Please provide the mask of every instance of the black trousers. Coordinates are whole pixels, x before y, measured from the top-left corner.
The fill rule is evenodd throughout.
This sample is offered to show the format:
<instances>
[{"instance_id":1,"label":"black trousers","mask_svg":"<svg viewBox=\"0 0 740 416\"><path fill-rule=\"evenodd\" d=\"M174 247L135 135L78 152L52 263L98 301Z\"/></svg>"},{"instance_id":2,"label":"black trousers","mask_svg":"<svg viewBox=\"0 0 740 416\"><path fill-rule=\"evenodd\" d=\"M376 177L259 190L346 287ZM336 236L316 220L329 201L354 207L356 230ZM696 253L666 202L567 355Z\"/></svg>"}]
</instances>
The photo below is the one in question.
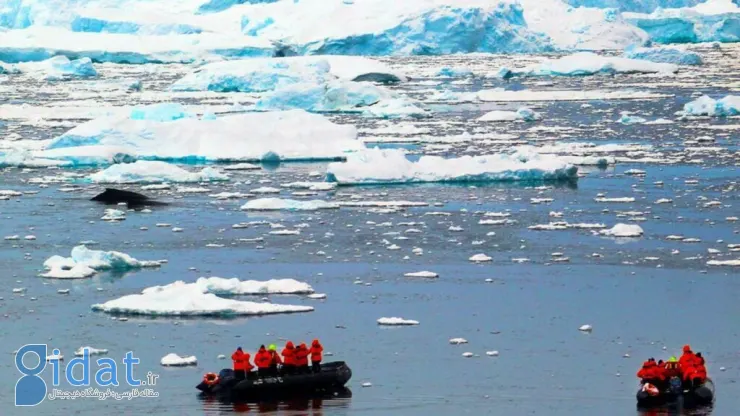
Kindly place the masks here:
<instances>
[{"instance_id":1,"label":"black trousers","mask_svg":"<svg viewBox=\"0 0 740 416\"><path fill-rule=\"evenodd\" d=\"M315 361L317 362L312 362L312 371L315 373L317 373L321 371L321 361Z\"/></svg>"},{"instance_id":2,"label":"black trousers","mask_svg":"<svg viewBox=\"0 0 740 416\"><path fill-rule=\"evenodd\" d=\"M260 368L258 369L258 373L260 377L266 377L270 375L271 370L268 366L268 368Z\"/></svg>"}]
</instances>

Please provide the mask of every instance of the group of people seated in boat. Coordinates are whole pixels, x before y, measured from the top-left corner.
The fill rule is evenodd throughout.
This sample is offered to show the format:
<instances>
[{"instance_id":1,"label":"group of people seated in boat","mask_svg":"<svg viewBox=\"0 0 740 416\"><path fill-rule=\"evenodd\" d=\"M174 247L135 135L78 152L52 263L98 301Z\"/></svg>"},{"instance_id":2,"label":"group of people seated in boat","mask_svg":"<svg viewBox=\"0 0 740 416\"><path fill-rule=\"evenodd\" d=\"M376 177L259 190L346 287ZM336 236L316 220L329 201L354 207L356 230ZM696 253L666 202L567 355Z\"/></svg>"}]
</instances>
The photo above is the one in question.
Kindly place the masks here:
<instances>
[{"instance_id":1,"label":"group of people seated in boat","mask_svg":"<svg viewBox=\"0 0 740 416\"><path fill-rule=\"evenodd\" d=\"M678 377L682 380L685 387L695 387L704 383L707 378L707 372L704 359L700 352L694 353L689 345L684 345L682 356L678 359L674 356L670 357L666 362L660 360L656 363L653 357L644 362L642 368L638 371L637 376L643 384L649 383L657 387L664 386L667 381L674 377Z\"/></svg>"},{"instance_id":2,"label":"group of people seated in boat","mask_svg":"<svg viewBox=\"0 0 740 416\"><path fill-rule=\"evenodd\" d=\"M254 366L250 361L250 354L239 347L232 355L234 373L237 378L247 378L250 374L254 375L253 368L257 368L256 374L260 377L276 376L280 374L297 374L315 372L319 372L323 354L323 347L318 339L314 339L309 349L304 342L296 346L289 340L279 355L276 345L271 343L267 349L262 344L254 357ZM311 367L309 367L309 357L311 362Z\"/></svg>"}]
</instances>

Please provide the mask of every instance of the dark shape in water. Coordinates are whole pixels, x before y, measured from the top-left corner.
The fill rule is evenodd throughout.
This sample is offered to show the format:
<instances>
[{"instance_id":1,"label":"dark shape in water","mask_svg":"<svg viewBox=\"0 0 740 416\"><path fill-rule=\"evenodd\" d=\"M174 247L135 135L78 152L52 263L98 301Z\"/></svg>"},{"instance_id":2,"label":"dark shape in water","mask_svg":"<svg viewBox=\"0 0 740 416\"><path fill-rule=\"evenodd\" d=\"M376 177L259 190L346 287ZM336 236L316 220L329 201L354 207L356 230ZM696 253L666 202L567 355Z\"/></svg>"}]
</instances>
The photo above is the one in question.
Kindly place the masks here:
<instances>
[{"instance_id":1,"label":"dark shape in water","mask_svg":"<svg viewBox=\"0 0 740 416\"><path fill-rule=\"evenodd\" d=\"M370 72L368 73L362 74L351 80L355 82L360 82L364 81L385 84L393 84L400 83L401 79L393 74L377 73Z\"/></svg>"},{"instance_id":2,"label":"dark shape in water","mask_svg":"<svg viewBox=\"0 0 740 416\"><path fill-rule=\"evenodd\" d=\"M210 386L203 381L195 387L207 395L213 395L234 400L244 400L248 401L253 399L261 401L272 399L279 399L301 397L311 397L315 395L335 393L345 391L344 387L351 377L352 372L345 362L329 362L321 365L321 371L317 373L284 374L261 378L254 373L250 373L246 379L236 378L232 369L222 369L218 376L219 382Z\"/></svg>"},{"instance_id":3,"label":"dark shape in water","mask_svg":"<svg viewBox=\"0 0 740 416\"><path fill-rule=\"evenodd\" d=\"M90 199L93 201L109 204L114 204L125 203L129 206L160 205L166 205L166 203L161 202L150 199L148 196L134 192L110 188L106 188L105 191Z\"/></svg>"},{"instance_id":4,"label":"dark shape in water","mask_svg":"<svg viewBox=\"0 0 740 416\"><path fill-rule=\"evenodd\" d=\"M708 378L705 383L685 390L679 381L676 377L677 381L675 388L672 381L669 387L662 391L657 396L653 396L642 390L642 385L636 394L637 403L639 409L662 407L668 406L671 407L679 406L684 409L694 409L712 405L715 393L715 388L712 380Z\"/></svg>"}]
</instances>

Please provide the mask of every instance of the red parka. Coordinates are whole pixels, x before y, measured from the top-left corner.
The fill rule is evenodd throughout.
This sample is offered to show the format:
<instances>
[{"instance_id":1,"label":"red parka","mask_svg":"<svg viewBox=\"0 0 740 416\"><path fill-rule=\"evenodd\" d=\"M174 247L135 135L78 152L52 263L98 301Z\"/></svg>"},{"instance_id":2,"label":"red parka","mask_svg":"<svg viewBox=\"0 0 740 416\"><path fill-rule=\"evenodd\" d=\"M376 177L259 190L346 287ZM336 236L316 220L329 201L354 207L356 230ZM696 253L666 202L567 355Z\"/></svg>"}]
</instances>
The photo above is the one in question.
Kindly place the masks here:
<instances>
[{"instance_id":1,"label":"red parka","mask_svg":"<svg viewBox=\"0 0 740 416\"><path fill-rule=\"evenodd\" d=\"M315 363L321 362L322 360L323 347L317 339L313 339L312 345L309 352L310 352L311 361Z\"/></svg>"},{"instance_id":2,"label":"red parka","mask_svg":"<svg viewBox=\"0 0 740 416\"><path fill-rule=\"evenodd\" d=\"M296 364L295 354L296 350L293 343L291 341L287 341L285 348L282 351L283 361L285 365L290 366L295 366Z\"/></svg>"}]
</instances>

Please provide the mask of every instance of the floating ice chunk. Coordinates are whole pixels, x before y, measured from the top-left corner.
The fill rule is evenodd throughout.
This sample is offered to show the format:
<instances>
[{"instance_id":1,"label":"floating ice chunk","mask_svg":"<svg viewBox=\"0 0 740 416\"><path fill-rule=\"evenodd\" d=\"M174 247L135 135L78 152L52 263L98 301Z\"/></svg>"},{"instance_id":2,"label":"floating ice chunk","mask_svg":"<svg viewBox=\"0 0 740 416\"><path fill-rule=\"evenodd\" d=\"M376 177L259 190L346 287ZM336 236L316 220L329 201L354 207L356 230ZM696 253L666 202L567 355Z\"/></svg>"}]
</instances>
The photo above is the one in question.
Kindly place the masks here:
<instances>
[{"instance_id":1,"label":"floating ice chunk","mask_svg":"<svg viewBox=\"0 0 740 416\"><path fill-rule=\"evenodd\" d=\"M309 284L292 279L273 279L265 281L260 281L252 280L242 281L237 278L233 278L229 279L217 277L201 277L193 284L201 289L203 293L210 293L218 295L253 295L276 294L309 294L315 292ZM160 290L158 286L146 290Z\"/></svg>"},{"instance_id":2,"label":"floating ice chunk","mask_svg":"<svg viewBox=\"0 0 740 416\"><path fill-rule=\"evenodd\" d=\"M300 211L309 211L323 209L332 209L339 208L339 204L320 200L300 201L296 200L275 198L262 198L246 202L241 208L243 210L251 210L260 211L277 210Z\"/></svg>"},{"instance_id":3,"label":"floating ice chunk","mask_svg":"<svg viewBox=\"0 0 740 416\"><path fill-rule=\"evenodd\" d=\"M126 213L123 211L115 209L106 209L102 218L101 216L101 220L106 221L121 221L126 219Z\"/></svg>"},{"instance_id":4,"label":"floating ice chunk","mask_svg":"<svg viewBox=\"0 0 740 416\"><path fill-rule=\"evenodd\" d=\"M500 89L488 89L482 90L476 93L473 99L488 102L507 102L558 101L580 101L603 100L625 100L652 99L671 96L655 92L627 90L614 91L596 90L549 90L543 91L521 90L505 90Z\"/></svg>"},{"instance_id":5,"label":"floating ice chunk","mask_svg":"<svg viewBox=\"0 0 740 416\"><path fill-rule=\"evenodd\" d=\"M673 64L657 63L643 60L618 57L608 57L589 52L580 52L571 55L530 66L520 70L512 70L513 74L521 76L578 76L591 75L603 73L607 74L622 73L674 73L678 71L678 66Z\"/></svg>"},{"instance_id":6,"label":"floating ice chunk","mask_svg":"<svg viewBox=\"0 0 740 416\"><path fill-rule=\"evenodd\" d=\"M345 153L365 148L357 139L357 131L354 126L334 124L323 116L299 110L281 112L253 113L220 116L213 120L205 120L192 117L184 117L171 121L133 120L129 116L107 117L93 120L78 126L53 140L45 150L35 152L35 157L40 157L72 161L76 164L109 163L123 154L131 158L138 158L171 161L238 161L335 160L344 158Z\"/></svg>"},{"instance_id":7,"label":"floating ice chunk","mask_svg":"<svg viewBox=\"0 0 740 416\"><path fill-rule=\"evenodd\" d=\"M721 99L715 100L708 96L705 95L684 105L683 114L687 115L696 116L705 115L710 116L723 117L740 115L740 96L729 95Z\"/></svg>"},{"instance_id":8,"label":"floating ice chunk","mask_svg":"<svg viewBox=\"0 0 740 416\"><path fill-rule=\"evenodd\" d=\"M11 197L15 197L22 196L22 193L18 191L12 190L0 190L0 196Z\"/></svg>"},{"instance_id":9,"label":"floating ice chunk","mask_svg":"<svg viewBox=\"0 0 740 416\"><path fill-rule=\"evenodd\" d=\"M368 382L363 382L361 386L364 387L371 387L372 385L372 383Z\"/></svg>"},{"instance_id":10,"label":"floating ice chunk","mask_svg":"<svg viewBox=\"0 0 740 416\"><path fill-rule=\"evenodd\" d=\"M617 203L628 203L635 202L635 198L631 197L598 197L593 199L595 202L604 203L610 203L608 202Z\"/></svg>"},{"instance_id":11,"label":"floating ice chunk","mask_svg":"<svg viewBox=\"0 0 740 416\"><path fill-rule=\"evenodd\" d=\"M433 272L427 271L421 271L419 272L415 272L405 273L404 275L405 277L426 278L438 278L439 276L438 274Z\"/></svg>"},{"instance_id":12,"label":"floating ice chunk","mask_svg":"<svg viewBox=\"0 0 740 416\"><path fill-rule=\"evenodd\" d=\"M630 115L627 113L622 113L622 115L619 120L620 123L627 125L638 124L642 124L648 121L645 118L637 116Z\"/></svg>"},{"instance_id":13,"label":"floating ice chunk","mask_svg":"<svg viewBox=\"0 0 740 416\"><path fill-rule=\"evenodd\" d=\"M113 251L108 252L96 250L91 250L83 245L72 248L71 257L67 258L59 256L52 256L44 262L44 267L50 271L41 275L44 277L66 279L91 277L96 271L105 270L113 270L122 271L150 267L159 267L165 261L140 261L124 253Z\"/></svg>"},{"instance_id":14,"label":"floating ice chunk","mask_svg":"<svg viewBox=\"0 0 740 416\"><path fill-rule=\"evenodd\" d=\"M495 351L487 351L486 354L488 356L496 357L499 356L499 351L493 350Z\"/></svg>"},{"instance_id":15,"label":"floating ice chunk","mask_svg":"<svg viewBox=\"0 0 740 416\"><path fill-rule=\"evenodd\" d=\"M436 74L437 76L444 77L464 78L469 77L473 77L474 75L472 71L468 68L462 67L442 67Z\"/></svg>"},{"instance_id":16,"label":"floating ice chunk","mask_svg":"<svg viewBox=\"0 0 740 416\"><path fill-rule=\"evenodd\" d=\"M174 353L170 353L162 358L159 363L163 366L186 366L197 365L197 358L194 356L180 356Z\"/></svg>"},{"instance_id":17,"label":"floating ice chunk","mask_svg":"<svg viewBox=\"0 0 740 416\"><path fill-rule=\"evenodd\" d=\"M453 345L467 344L468 342L466 339L462 338L453 338L449 340L449 343Z\"/></svg>"},{"instance_id":18,"label":"floating ice chunk","mask_svg":"<svg viewBox=\"0 0 740 416\"><path fill-rule=\"evenodd\" d=\"M64 80L78 78L88 78L97 76L97 72L94 67L90 58L85 57L78 59L71 60L65 56L56 56L41 62L21 63L16 65L21 71L34 77L52 81Z\"/></svg>"},{"instance_id":19,"label":"floating ice chunk","mask_svg":"<svg viewBox=\"0 0 740 416\"><path fill-rule=\"evenodd\" d=\"M677 65L701 65L703 62L701 56L697 53L681 49L675 48L657 47L659 48L628 48L625 53L625 57L632 59L636 59L647 60L652 62L676 64Z\"/></svg>"},{"instance_id":20,"label":"floating ice chunk","mask_svg":"<svg viewBox=\"0 0 740 416\"><path fill-rule=\"evenodd\" d=\"M734 0L713 0L696 4L686 4L695 7L675 8L659 8L650 14L630 13L624 13L626 20L645 31L653 42L662 43L730 42L737 42L740 38L736 27L737 17L740 12L740 5ZM681 4L671 4L667 6L681 6Z\"/></svg>"},{"instance_id":21,"label":"floating ice chunk","mask_svg":"<svg viewBox=\"0 0 740 416\"><path fill-rule=\"evenodd\" d=\"M276 194L281 192L281 190L277 188L271 187L258 187L260 188L251 189L250 192L256 194Z\"/></svg>"},{"instance_id":22,"label":"floating ice chunk","mask_svg":"<svg viewBox=\"0 0 740 416\"><path fill-rule=\"evenodd\" d=\"M56 361L54 360L63 361L64 359L64 358L63 354L59 353L61 354L51 354L47 356L46 357L46 361Z\"/></svg>"},{"instance_id":23,"label":"floating ice chunk","mask_svg":"<svg viewBox=\"0 0 740 416\"><path fill-rule=\"evenodd\" d=\"M327 295L323 293L315 293L307 295L307 298L312 299L320 300L321 299L326 299L327 297Z\"/></svg>"},{"instance_id":24,"label":"floating ice chunk","mask_svg":"<svg viewBox=\"0 0 740 416\"><path fill-rule=\"evenodd\" d=\"M474 356L475 355L471 352L465 352L461 355L464 357L469 358Z\"/></svg>"},{"instance_id":25,"label":"floating ice chunk","mask_svg":"<svg viewBox=\"0 0 740 416\"><path fill-rule=\"evenodd\" d=\"M84 355L84 350L86 349L89 356L100 355L104 355L108 353L108 349L98 349L88 346L78 348L75 352L74 355L80 357Z\"/></svg>"},{"instance_id":26,"label":"floating ice chunk","mask_svg":"<svg viewBox=\"0 0 740 416\"><path fill-rule=\"evenodd\" d=\"M465 156L448 159L436 156L423 156L416 162L409 161L402 150L395 149L369 149L349 156L345 163L330 163L327 169L327 180L343 185L364 184L432 182L474 182L499 181L575 180L577 176L577 167L560 160L557 156L540 154L524 150L509 154L499 154L487 156Z\"/></svg>"},{"instance_id":27,"label":"floating ice chunk","mask_svg":"<svg viewBox=\"0 0 740 416\"><path fill-rule=\"evenodd\" d=\"M484 262L488 262L492 261L492 257L490 257L482 253L481 253L473 255L469 259L469 261L477 263Z\"/></svg>"},{"instance_id":28,"label":"floating ice chunk","mask_svg":"<svg viewBox=\"0 0 740 416\"><path fill-rule=\"evenodd\" d=\"M644 233L643 229L639 225L633 224L627 224L619 223L610 229L604 230L600 230L599 234L606 236L617 237L641 237Z\"/></svg>"},{"instance_id":29,"label":"floating ice chunk","mask_svg":"<svg viewBox=\"0 0 740 416\"><path fill-rule=\"evenodd\" d=\"M291 182L293 183L281 184L281 187L289 188L294 189L307 189L313 191L329 191L334 189L338 186L336 183L324 182Z\"/></svg>"},{"instance_id":30,"label":"floating ice chunk","mask_svg":"<svg viewBox=\"0 0 740 416\"><path fill-rule=\"evenodd\" d=\"M238 164L229 165L221 167L224 170L231 170L235 171L240 170L259 170L262 168L258 165L247 163L240 163Z\"/></svg>"},{"instance_id":31,"label":"floating ice chunk","mask_svg":"<svg viewBox=\"0 0 740 416\"><path fill-rule=\"evenodd\" d=\"M732 260L711 260L707 262L707 265L714 266L740 266L740 259L734 259Z\"/></svg>"},{"instance_id":32,"label":"floating ice chunk","mask_svg":"<svg viewBox=\"0 0 740 416\"><path fill-rule=\"evenodd\" d=\"M93 310L116 314L150 315L155 316L215 316L258 315L284 313L306 312L313 311L314 307L291 305L280 305L262 302L249 302L222 298L210 293L203 293L202 288L194 284L188 284L184 282L176 282L169 285L144 289L141 294L128 295L100 304L91 305Z\"/></svg>"},{"instance_id":33,"label":"floating ice chunk","mask_svg":"<svg viewBox=\"0 0 740 416\"><path fill-rule=\"evenodd\" d=\"M591 332L593 329L592 325L586 324L579 327L579 331L586 332Z\"/></svg>"},{"instance_id":34,"label":"floating ice chunk","mask_svg":"<svg viewBox=\"0 0 740 416\"><path fill-rule=\"evenodd\" d=\"M495 122L504 121L517 121L515 120L532 121L539 120L541 116L529 108L523 107L515 111L500 111L498 110L487 113L478 119L478 121L491 121Z\"/></svg>"},{"instance_id":35,"label":"floating ice chunk","mask_svg":"<svg viewBox=\"0 0 740 416\"><path fill-rule=\"evenodd\" d=\"M177 183L190 182L225 181L229 179L227 175L221 173L211 167L207 167L199 172L191 172L169 163L160 161L145 161L141 160L133 163L116 164L91 175L87 178L94 183L148 183L171 182Z\"/></svg>"},{"instance_id":36,"label":"floating ice chunk","mask_svg":"<svg viewBox=\"0 0 740 416\"><path fill-rule=\"evenodd\" d=\"M411 320L404 319L399 317L385 317L377 319L377 323L380 325L393 326L406 326L419 325L419 321Z\"/></svg>"}]
</instances>

